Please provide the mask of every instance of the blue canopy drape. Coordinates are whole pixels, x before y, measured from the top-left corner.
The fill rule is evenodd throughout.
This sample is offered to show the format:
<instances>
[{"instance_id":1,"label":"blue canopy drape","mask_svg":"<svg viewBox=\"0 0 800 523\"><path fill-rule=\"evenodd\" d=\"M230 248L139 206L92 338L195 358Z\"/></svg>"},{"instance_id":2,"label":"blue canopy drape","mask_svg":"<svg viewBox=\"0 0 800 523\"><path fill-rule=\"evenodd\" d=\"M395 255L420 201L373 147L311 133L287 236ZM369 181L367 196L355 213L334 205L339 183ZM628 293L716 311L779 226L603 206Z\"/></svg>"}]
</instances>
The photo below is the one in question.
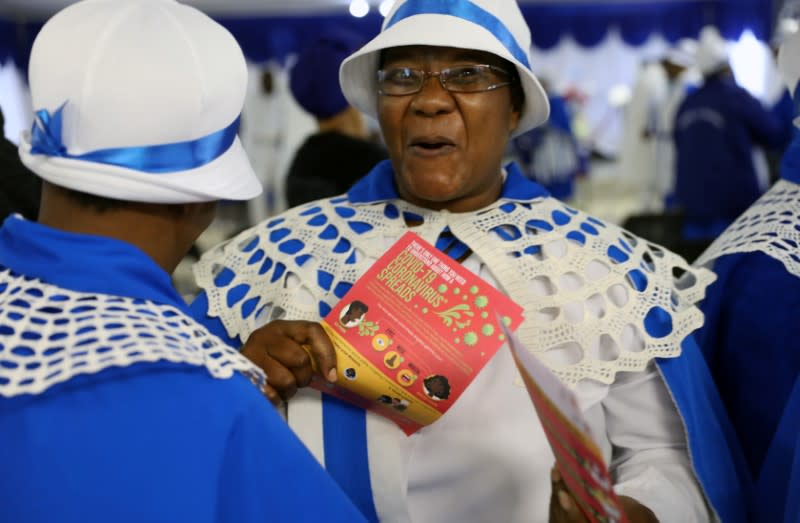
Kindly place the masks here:
<instances>
[{"instance_id":1,"label":"blue canopy drape","mask_svg":"<svg viewBox=\"0 0 800 523\"><path fill-rule=\"evenodd\" d=\"M547 50L556 45L563 36L570 35L582 46L589 47L601 44L610 28L617 28L625 41L633 46L642 45L652 33L659 33L672 43L682 37L695 37L704 25L715 25L727 39L737 39L745 29L749 29L761 40L769 40L773 23L773 0L663 0L623 2L611 0L593 2L564 0L563 2L542 4L530 3L521 5L521 9L531 28L534 46ZM290 54L299 50L314 36L331 27L345 27L362 34L366 40L379 31L383 18L374 11L359 20L346 13L303 16L233 18L219 17L219 21L229 29L239 42L248 58L256 63L272 59L283 60ZM43 22L18 23L0 19L0 64L11 57L20 68L26 69L30 47Z\"/></svg>"}]
</instances>

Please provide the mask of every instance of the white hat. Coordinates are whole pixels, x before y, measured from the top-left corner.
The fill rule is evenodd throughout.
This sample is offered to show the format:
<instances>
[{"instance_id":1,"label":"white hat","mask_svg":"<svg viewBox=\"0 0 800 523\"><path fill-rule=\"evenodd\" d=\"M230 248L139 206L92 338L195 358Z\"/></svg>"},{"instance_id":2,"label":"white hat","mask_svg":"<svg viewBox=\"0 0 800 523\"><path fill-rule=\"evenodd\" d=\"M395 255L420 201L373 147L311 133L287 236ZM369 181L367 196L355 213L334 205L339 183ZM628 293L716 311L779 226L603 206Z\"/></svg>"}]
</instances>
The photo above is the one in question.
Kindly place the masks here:
<instances>
[{"instance_id":1,"label":"white hat","mask_svg":"<svg viewBox=\"0 0 800 523\"><path fill-rule=\"evenodd\" d=\"M21 160L40 177L56 185L91 194L128 201L160 203L187 203L222 199L245 200L257 196L262 190L236 133L247 86L247 69L241 49L227 30L196 9L168 0L84 0L62 10L46 23L35 40L30 59L29 76L33 106L38 118L31 133L23 133L19 149Z\"/></svg>"},{"instance_id":2,"label":"white hat","mask_svg":"<svg viewBox=\"0 0 800 523\"><path fill-rule=\"evenodd\" d=\"M546 94L531 70L530 61L531 34L515 0L451 0L436 2L428 0L399 0L386 17L380 34L342 62L339 76L342 89L350 104L372 117L377 117L377 73L380 50L401 46L420 45L451 47L489 52L514 64L518 71L525 97L519 124L512 135L517 136L545 122L549 114L549 105Z\"/></svg>"},{"instance_id":3,"label":"white hat","mask_svg":"<svg viewBox=\"0 0 800 523\"><path fill-rule=\"evenodd\" d=\"M784 81L792 95L796 97L796 92L800 75L800 33L795 33L790 35L786 36L780 47L778 57L778 67Z\"/></svg>"},{"instance_id":4,"label":"white hat","mask_svg":"<svg viewBox=\"0 0 800 523\"><path fill-rule=\"evenodd\" d=\"M681 38L666 52L665 59L676 65L688 68L694 66L697 60L698 46L696 40L689 38Z\"/></svg>"},{"instance_id":5,"label":"white hat","mask_svg":"<svg viewBox=\"0 0 800 523\"><path fill-rule=\"evenodd\" d=\"M796 17L780 17L774 30L773 35L770 41L770 45L773 47L779 47L789 37L796 33L800 30L800 24Z\"/></svg>"},{"instance_id":6,"label":"white hat","mask_svg":"<svg viewBox=\"0 0 800 523\"><path fill-rule=\"evenodd\" d=\"M729 62L729 58L726 41L719 33L717 29L708 25L702 29L699 40L699 45L697 53L697 66L704 75L708 75L718 71L727 66Z\"/></svg>"}]
</instances>

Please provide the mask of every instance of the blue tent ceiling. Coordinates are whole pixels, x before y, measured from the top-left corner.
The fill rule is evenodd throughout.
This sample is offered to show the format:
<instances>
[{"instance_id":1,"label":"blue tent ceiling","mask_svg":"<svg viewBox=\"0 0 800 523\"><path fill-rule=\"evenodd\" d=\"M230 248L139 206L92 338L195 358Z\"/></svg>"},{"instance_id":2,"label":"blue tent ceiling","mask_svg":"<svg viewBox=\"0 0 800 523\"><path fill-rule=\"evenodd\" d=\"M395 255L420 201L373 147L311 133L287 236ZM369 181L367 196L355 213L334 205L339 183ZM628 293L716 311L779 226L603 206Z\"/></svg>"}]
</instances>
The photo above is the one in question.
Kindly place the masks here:
<instances>
[{"instance_id":1,"label":"blue tent ceiling","mask_svg":"<svg viewBox=\"0 0 800 523\"><path fill-rule=\"evenodd\" d=\"M532 30L533 42L539 48L547 49L555 46L564 35L571 35L581 46L590 47L599 44L611 28L618 29L623 39L631 45L640 45L653 33L660 33L670 42L686 36L696 36L703 25L715 24L726 38L735 39L747 28L764 41L769 38L773 20L773 0L607 0L598 2L582 0L539 1L522 2L521 9ZM331 26L346 27L363 34L366 39L378 32L383 17L374 12L359 20L344 12L328 13L310 16L284 16L230 17L215 15L235 36L249 58L257 62L273 59L281 60L304 45L311 35L318 34ZM0 18L0 62L10 57L20 66L25 67L32 42L41 27L42 22L22 22Z\"/></svg>"}]
</instances>

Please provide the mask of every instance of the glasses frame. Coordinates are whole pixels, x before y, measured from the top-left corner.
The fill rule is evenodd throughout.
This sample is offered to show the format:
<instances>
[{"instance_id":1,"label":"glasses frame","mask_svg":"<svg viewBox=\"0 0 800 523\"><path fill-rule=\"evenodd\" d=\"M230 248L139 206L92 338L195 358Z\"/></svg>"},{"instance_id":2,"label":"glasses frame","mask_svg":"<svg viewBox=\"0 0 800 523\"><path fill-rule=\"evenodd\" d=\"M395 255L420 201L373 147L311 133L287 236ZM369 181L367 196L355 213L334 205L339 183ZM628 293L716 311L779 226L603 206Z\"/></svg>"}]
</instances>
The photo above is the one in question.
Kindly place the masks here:
<instances>
[{"instance_id":1,"label":"glasses frame","mask_svg":"<svg viewBox=\"0 0 800 523\"><path fill-rule=\"evenodd\" d=\"M382 96L392 96L397 97L418 94L425 86L429 78L433 77L437 77L442 88L450 93L465 94L487 92L516 83L518 81L518 77L512 73L500 67L488 64L470 64L444 68L438 71L428 71L411 67L394 67L387 69L379 69L377 72L378 94ZM463 91L464 90L452 90L448 88L446 78L449 72L464 68L485 68L490 70L499 72L508 77L508 81L493 84L484 89ZM406 93L399 94L387 93L381 88L381 84L387 72L396 70L401 69L417 72L422 74L422 80L416 90Z\"/></svg>"}]
</instances>

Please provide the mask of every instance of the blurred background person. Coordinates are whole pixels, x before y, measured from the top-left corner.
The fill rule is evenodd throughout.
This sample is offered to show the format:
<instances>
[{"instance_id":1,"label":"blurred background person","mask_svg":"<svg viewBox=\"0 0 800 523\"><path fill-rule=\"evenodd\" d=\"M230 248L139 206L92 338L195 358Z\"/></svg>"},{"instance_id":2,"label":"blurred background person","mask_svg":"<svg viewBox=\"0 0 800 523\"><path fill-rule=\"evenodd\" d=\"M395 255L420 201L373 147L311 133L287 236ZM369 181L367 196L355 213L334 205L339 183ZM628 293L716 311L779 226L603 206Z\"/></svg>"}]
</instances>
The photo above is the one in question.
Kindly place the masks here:
<instances>
[{"instance_id":1,"label":"blurred background person","mask_svg":"<svg viewBox=\"0 0 800 523\"><path fill-rule=\"evenodd\" d=\"M667 74L661 62L648 56L641 64L631 91L630 97L624 107L624 131L620 150L618 170L620 181L636 195L635 212L649 211L647 192L655 171L656 159L656 146L653 138L656 132L660 108L665 102L669 86Z\"/></svg>"},{"instance_id":2,"label":"blurred background person","mask_svg":"<svg viewBox=\"0 0 800 523\"><path fill-rule=\"evenodd\" d=\"M575 191L575 181L578 176L588 174L588 158L578 142L573 130L569 108L563 96L554 92L550 83L542 80L550 105L550 116L546 123L519 136L510 142L511 153L525 176L537 182L547 189L553 197L566 201L572 199Z\"/></svg>"},{"instance_id":3,"label":"blurred background person","mask_svg":"<svg viewBox=\"0 0 800 523\"><path fill-rule=\"evenodd\" d=\"M0 221L10 215L17 213L29 220L35 221L38 215L41 186L41 180L21 163L16 146L3 136L4 120L2 110L0 110Z\"/></svg>"},{"instance_id":4,"label":"blurred background person","mask_svg":"<svg viewBox=\"0 0 800 523\"><path fill-rule=\"evenodd\" d=\"M736 83L731 70L725 41L715 29L708 27L702 31L698 52L698 66L704 78L703 85L688 95L678 111L674 132L676 159L675 203L682 211L684 218L682 233L683 239L707 245L768 188L768 176L763 155L756 152L756 145L781 149L788 143L792 131L777 116Z\"/></svg>"},{"instance_id":5,"label":"blurred background person","mask_svg":"<svg viewBox=\"0 0 800 523\"><path fill-rule=\"evenodd\" d=\"M654 135L656 160L655 169L651 172L654 176L645 201L646 208L655 212L674 206L675 154L673 133L676 114L689 92L698 88L702 83L702 76L696 66L697 50L697 40L685 38L678 41L667 53L661 63L668 80L667 90L665 98L657 110Z\"/></svg>"},{"instance_id":6,"label":"blurred background person","mask_svg":"<svg viewBox=\"0 0 800 523\"><path fill-rule=\"evenodd\" d=\"M339 67L343 59L360 47L363 39L358 35L341 30L335 30L327 33L302 52L290 72L290 87L292 95L301 107L316 118L319 130L307 138L297 151L291 164L286 181L286 196L288 205L292 207L307 202L344 193L377 163L387 158L387 152L382 146L369 139L369 132L364 115L348 104L339 85Z\"/></svg>"}]
</instances>

